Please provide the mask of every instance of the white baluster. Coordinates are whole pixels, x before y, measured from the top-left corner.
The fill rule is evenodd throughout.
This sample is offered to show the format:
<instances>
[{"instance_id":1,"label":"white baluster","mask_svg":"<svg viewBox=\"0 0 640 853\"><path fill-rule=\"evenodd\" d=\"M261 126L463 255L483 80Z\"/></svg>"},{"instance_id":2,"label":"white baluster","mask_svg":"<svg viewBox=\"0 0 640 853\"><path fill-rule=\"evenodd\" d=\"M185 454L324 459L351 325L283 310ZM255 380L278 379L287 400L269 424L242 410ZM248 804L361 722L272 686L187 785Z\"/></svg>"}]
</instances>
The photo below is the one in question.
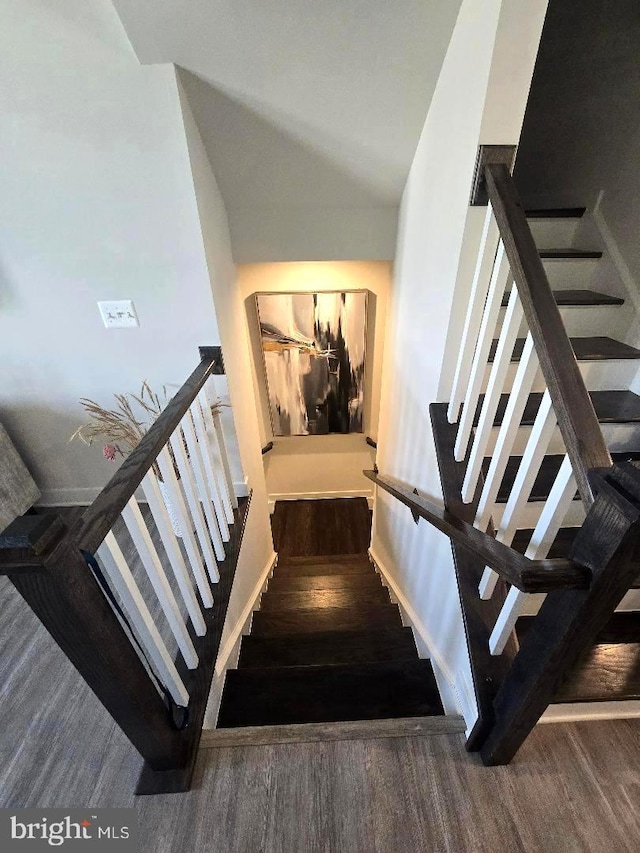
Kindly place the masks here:
<instances>
[{"instance_id":1,"label":"white baluster","mask_svg":"<svg viewBox=\"0 0 640 853\"><path fill-rule=\"evenodd\" d=\"M496 413L511 360L518 332L522 321L523 311L516 288L512 287L504 320L498 342L482 407L462 488L462 500L469 503L473 500L480 475Z\"/></svg>"},{"instance_id":2,"label":"white baluster","mask_svg":"<svg viewBox=\"0 0 640 853\"><path fill-rule=\"evenodd\" d=\"M154 471L150 470L143 479L142 486L175 578L195 631L198 636L204 636L206 632L206 625L178 542L173 530ZM214 597L210 594L204 603L206 607L212 606Z\"/></svg>"},{"instance_id":3,"label":"white baluster","mask_svg":"<svg viewBox=\"0 0 640 853\"><path fill-rule=\"evenodd\" d=\"M557 535L571 503L575 497L577 488L569 456L565 456L548 497L525 554L529 559L544 559ZM489 641L491 655L501 654L526 602L527 594L512 587L508 594L497 620Z\"/></svg>"},{"instance_id":4,"label":"white baluster","mask_svg":"<svg viewBox=\"0 0 640 853\"><path fill-rule=\"evenodd\" d=\"M219 524L214 509L213 487L208 478L202 454L202 449L196 437L191 411L188 410L181 423L182 428L200 496L200 500L204 510L217 559L222 561L225 556L224 547Z\"/></svg>"},{"instance_id":5,"label":"white baluster","mask_svg":"<svg viewBox=\"0 0 640 853\"><path fill-rule=\"evenodd\" d=\"M196 434L206 472L206 477L211 491L217 519L223 541L229 541L230 535L227 520L227 513L231 508L225 500L225 487L222 479L221 470L215 465L202 409L200 403L197 398L191 406L191 411Z\"/></svg>"},{"instance_id":6,"label":"white baluster","mask_svg":"<svg viewBox=\"0 0 640 853\"><path fill-rule=\"evenodd\" d=\"M164 643L155 625L113 533L109 532L98 549L97 554L110 581L113 588L121 599L123 609L135 630L137 637L156 670L157 675L167 688L178 705L186 707L189 701L189 696Z\"/></svg>"},{"instance_id":7,"label":"white baluster","mask_svg":"<svg viewBox=\"0 0 640 853\"><path fill-rule=\"evenodd\" d=\"M135 497L132 497L123 511L122 515L140 559L154 590L186 664L188 668L195 669L198 664L198 657L162 565Z\"/></svg>"},{"instance_id":8,"label":"white baluster","mask_svg":"<svg viewBox=\"0 0 640 853\"><path fill-rule=\"evenodd\" d=\"M220 402L215 386L213 377L209 377L200 393L201 401L208 403L207 408L211 415L217 439L217 444L228 494L232 509L238 509L238 503L233 484L233 480L230 467L228 453L222 423L221 411L218 408L213 415L212 406L217 406Z\"/></svg>"},{"instance_id":9,"label":"white baluster","mask_svg":"<svg viewBox=\"0 0 640 853\"><path fill-rule=\"evenodd\" d=\"M171 436L170 443L180 475L181 481L193 523L195 527L200 546L208 572L210 580L215 583L219 581L219 572L210 537L205 521L193 477L193 468L187 456L182 432L180 426Z\"/></svg>"},{"instance_id":10,"label":"white baluster","mask_svg":"<svg viewBox=\"0 0 640 853\"><path fill-rule=\"evenodd\" d=\"M174 464L166 445L160 452L157 458L157 462L172 505L182 532L182 537L192 571L203 602L206 607L212 606L213 601L208 579L203 566L202 561L179 483L174 468Z\"/></svg>"},{"instance_id":11,"label":"white baluster","mask_svg":"<svg viewBox=\"0 0 640 853\"><path fill-rule=\"evenodd\" d=\"M476 514L475 526L484 531L487 529L493 508L521 422L529 395L539 364L531 334L528 334L513 385L510 393L481 495Z\"/></svg>"},{"instance_id":12,"label":"white baluster","mask_svg":"<svg viewBox=\"0 0 640 853\"><path fill-rule=\"evenodd\" d=\"M459 354L447 414L449 422L453 423L458 420L469 376L490 281L499 238L499 231L489 202L486 212L476 265L474 273L462 338L462 344Z\"/></svg>"},{"instance_id":13,"label":"white baluster","mask_svg":"<svg viewBox=\"0 0 640 853\"><path fill-rule=\"evenodd\" d=\"M557 423L549 392L545 391L543 397L502 517L496 538L507 546L511 544L519 525L519 521L530 496L533 486ZM492 596L498 577L494 571L487 566L484 571L479 588L481 598L488 599Z\"/></svg>"},{"instance_id":14,"label":"white baluster","mask_svg":"<svg viewBox=\"0 0 640 853\"><path fill-rule=\"evenodd\" d=\"M509 263L501 241L495 259L489 290L484 310L462 412L457 432L454 453L456 461L464 461L471 434L479 397L491 347L493 337L505 289L510 277Z\"/></svg>"}]
</instances>

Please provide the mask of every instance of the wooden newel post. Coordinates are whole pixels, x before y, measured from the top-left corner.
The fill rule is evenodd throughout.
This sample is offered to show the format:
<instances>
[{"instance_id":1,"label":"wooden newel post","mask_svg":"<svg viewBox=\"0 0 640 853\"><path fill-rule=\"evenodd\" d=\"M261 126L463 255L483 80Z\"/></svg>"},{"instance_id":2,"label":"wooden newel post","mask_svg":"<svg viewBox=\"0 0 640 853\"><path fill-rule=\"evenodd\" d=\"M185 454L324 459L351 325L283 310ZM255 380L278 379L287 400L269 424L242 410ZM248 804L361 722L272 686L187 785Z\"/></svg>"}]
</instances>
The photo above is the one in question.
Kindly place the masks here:
<instances>
[{"instance_id":1,"label":"wooden newel post","mask_svg":"<svg viewBox=\"0 0 640 853\"><path fill-rule=\"evenodd\" d=\"M0 574L5 574L148 764L155 769L162 770L182 766L186 759L181 734L171 728L166 707L99 585L61 520L52 516L24 516L16 520L0 537Z\"/></svg>"},{"instance_id":2,"label":"wooden newel post","mask_svg":"<svg viewBox=\"0 0 640 853\"><path fill-rule=\"evenodd\" d=\"M592 582L589 590L565 590L549 593L525 638L495 700L495 722L482 748L482 758L486 765L508 764L554 697L562 680L574 667L583 653L590 647L637 576L640 557L640 471L626 462L601 473L594 485L597 496L573 545L570 558L592 570Z\"/></svg>"}]
</instances>

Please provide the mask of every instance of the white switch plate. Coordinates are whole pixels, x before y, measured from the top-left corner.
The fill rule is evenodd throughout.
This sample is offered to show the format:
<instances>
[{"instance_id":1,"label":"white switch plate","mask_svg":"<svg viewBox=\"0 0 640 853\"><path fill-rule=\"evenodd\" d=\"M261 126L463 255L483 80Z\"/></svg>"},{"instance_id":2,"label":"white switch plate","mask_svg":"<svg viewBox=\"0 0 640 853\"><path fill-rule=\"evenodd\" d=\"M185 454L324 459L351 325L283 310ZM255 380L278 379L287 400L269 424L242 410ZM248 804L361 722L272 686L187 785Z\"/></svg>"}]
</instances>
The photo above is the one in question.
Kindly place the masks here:
<instances>
[{"instance_id":1,"label":"white switch plate","mask_svg":"<svg viewBox=\"0 0 640 853\"><path fill-rule=\"evenodd\" d=\"M105 328L135 327L139 327L139 324L133 301L129 300L122 300L118 301L98 301L98 305Z\"/></svg>"}]
</instances>

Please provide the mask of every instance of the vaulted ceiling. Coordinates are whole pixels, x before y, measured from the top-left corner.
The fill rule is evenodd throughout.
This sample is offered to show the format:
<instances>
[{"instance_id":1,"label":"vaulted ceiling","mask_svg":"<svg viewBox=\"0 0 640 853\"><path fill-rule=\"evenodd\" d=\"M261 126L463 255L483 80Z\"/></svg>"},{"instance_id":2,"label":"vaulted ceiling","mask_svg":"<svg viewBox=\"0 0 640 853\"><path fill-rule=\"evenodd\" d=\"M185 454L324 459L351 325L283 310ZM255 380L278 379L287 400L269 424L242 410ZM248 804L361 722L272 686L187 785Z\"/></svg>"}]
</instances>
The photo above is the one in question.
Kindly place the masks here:
<instances>
[{"instance_id":1,"label":"vaulted ceiling","mask_svg":"<svg viewBox=\"0 0 640 853\"><path fill-rule=\"evenodd\" d=\"M237 261L279 260L384 259L393 257L398 206L461 0L112 0L141 63L175 62L181 69L181 77L229 214L234 254Z\"/></svg>"}]
</instances>

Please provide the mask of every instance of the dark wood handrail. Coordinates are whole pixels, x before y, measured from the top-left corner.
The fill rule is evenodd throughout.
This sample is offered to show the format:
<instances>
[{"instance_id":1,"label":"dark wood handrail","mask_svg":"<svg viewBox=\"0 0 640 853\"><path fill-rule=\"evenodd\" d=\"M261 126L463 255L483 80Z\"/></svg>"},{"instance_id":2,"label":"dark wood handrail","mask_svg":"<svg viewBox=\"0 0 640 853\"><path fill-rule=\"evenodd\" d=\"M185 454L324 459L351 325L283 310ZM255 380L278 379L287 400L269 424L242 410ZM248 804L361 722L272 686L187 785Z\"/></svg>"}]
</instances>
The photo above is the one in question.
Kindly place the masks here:
<instances>
[{"instance_id":1,"label":"dark wood handrail","mask_svg":"<svg viewBox=\"0 0 640 853\"><path fill-rule=\"evenodd\" d=\"M274 447L274 443L273 441L269 441L262 447L261 452L263 456L270 452Z\"/></svg>"},{"instance_id":2,"label":"dark wood handrail","mask_svg":"<svg viewBox=\"0 0 640 853\"><path fill-rule=\"evenodd\" d=\"M377 449L377 441L370 437L371 436L366 436L366 444L375 449Z\"/></svg>"},{"instance_id":3,"label":"dark wood handrail","mask_svg":"<svg viewBox=\"0 0 640 853\"><path fill-rule=\"evenodd\" d=\"M548 592L560 589L589 589L592 575L587 567L567 559L532 560L462 520L447 510L416 494L407 486L399 481L370 470L364 470L364 475L403 503L416 515L423 518L459 544L470 550L508 582L523 592Z\"/></svg>"},{"instance_id":4,"label":"dark wood handrail","mask_svg":"<svg viewBox=\"0 0 640 853\"><path fill-rule=\"evenodd\" d=\"M159 416L139 443L134 449L81 518L72 532L79 547L91 553L96 551L166 444L206 381L213 372L217 362L215 357L208 357L203 359Z\"/></svg>"},{"instance_id":5,"label":"dark wood handrail","mask_svg":"<svg viewBox=\"0 0 640 853\"><path fill-rule=\"evenodd\" d=\"M605 442L591 399L587 391L530 229L523 206L508 168L503 164L487 165L485 172L489 197L544 376L572 466L580 496L587 510L593 503L594 498L588 475L589 470L595 468L610 468L613 463Z\"/></svg>"}]
</instances>

